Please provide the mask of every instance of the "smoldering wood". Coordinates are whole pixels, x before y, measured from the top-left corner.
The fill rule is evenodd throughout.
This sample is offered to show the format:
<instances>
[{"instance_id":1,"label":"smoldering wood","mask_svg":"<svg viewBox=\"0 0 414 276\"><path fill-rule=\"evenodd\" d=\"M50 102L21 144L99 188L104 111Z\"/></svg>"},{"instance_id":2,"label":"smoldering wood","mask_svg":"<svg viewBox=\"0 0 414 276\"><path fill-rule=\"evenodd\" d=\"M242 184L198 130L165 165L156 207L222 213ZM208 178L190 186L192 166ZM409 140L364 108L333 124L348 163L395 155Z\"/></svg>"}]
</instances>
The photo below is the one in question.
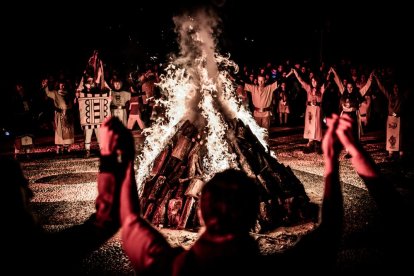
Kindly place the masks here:
<instances>
[{"instance_id":1,"label":"smoldering wood","mask_svg":"<svg viewBox=\"0 0 414 276\"><path fill-rule=\"evenodd\" d=\"M186 158L191 148L192 144L191 139L183 135L181 135L178 139L177 143L174 148L171 154L171 156L172 156L182 161Z\"/></svg>"},{"instance_id":2,"label":"smoldering wood","mask_svg":"<svg viewBox=\"0 0 414 276\"><path fill-rule=\"evenodd\" d=\"M181 212L183 205L183 198L181 197L177 197L179 198L174 198L169 200L168 205L167 215L168 219L168 227L176 228L178 225L180 220Z\"/></svg>"},{"instance_id":3,"label":"smoldering wood","mask_svg":"<svg viewBox=\"0 0 414 276\"><path fill-rule=\"evenodd\" d=\"M173 170L171 174L167 177L165 181L161 192L158 196L158 200L156 203L157 207L155 211L154 218L158 224L166 225L166 221L167 217L166 218L167 210L166 212L168 202L172 197L172 196L178 188L178 184L179 184L178 180L186 168L186 166L181 166L177 165Z\"/></svg>"},{"instance_id":4,"label":"smoldering wood","mask_svg":"<svg viewBox=\"0 0 414 276\"><path fill-rule=\"evenodd\" d=\"M268 219L264 218L268 216L274 218L273 224L280 224L282 221L287 223L292 222L298 218L302 217L303 210L309 208L309 199L305 192L304 187L299 180L293 173L291 169L281 164L269 154L268 150L263 147L259 142L256 136L254 136L249 127L244 125L239 119L236 125L237 132L236 133L238 149L243 153L258 181L268 194L263 196L263 200L267 200L261 212L260 217L266 224L270 223Z\"/></svg>"},{"instance_id":5,"label":"smoldering wood","mask_svg":"<svg viewBox=\"0 0 414 276\"><path fill-rule=\"evenodd\" d=\"M166 181L166 177L161 175L157 179L148 198L151 200L155 200L159 198L159 196L158 196L163 189L164 185Z\"/></svg>"},{"instance_id":6,"label":"smoldering wood","mask_svg":"<svg viewBox=\"0 0 414 276\"><path fill-rule=\"evenodd\" d=\"M165 225L167 225L167 205L174 191L172 190L174 189L169 189L161 201L157 204L158 206L155 211L152 219L152 223L157 226L162 227Z\"/></svg>"},{"instance_id":7,"label":"smoldering wood","mask_svg":"<svg viewBox=\"0 0 414 276\"><path fill-rule=\"evenodd\" d=\"M150 202L146 208L144 214L145 215L143 215L146 220L151 221L152 219L152 215L154 211L155 205L155 203L154 202Z\"/></svg>"},{"instance_id":8,"label":"smoldering wood","mask_svg":"<svg viewBox=\"0 0 414 276\"><path fill-rule=\"evenodd\" d=\"M154 184L151 188L149 193L147 197L145 197L141 196L141 204L142 208L144 211L144 217L149 220L151 219L154 207L154 205L156 201L159 197L159 195L162 191L166 178L165 176L158 176L157 179ZM144 185L151 185L149 184L153 182L148 182Z\"/></svg>"},{"instance_id":9,"label":"smoldering wood","mask_svg":"<svg viewBox=\"0 0 414 276\"><path fill-rule=\"evenodd\" d=\"M202 188L204 184L203 180L199 178L193 178L190 182L187 189L185 193L185 195L189 197L193 197L198 199L201 193Z\"/></svg>"},{"instance_id":10,"label":"smoldering wood","mask_svg":"<svg viewBox=\"0 0 414 276\"><path fill-rule=\"evenodd\" d=\"M151 176L153 177L160 174L163 174L163 171L164 165L169 156L171 152L170 146L168 144L167 146L156 158L152 169L150 173Z\"/></svg>"},{"instance_id":11,"label":"smoldering wood","mask_svg":"<svg viewBox=\"0 0 414 276\"><path fill-rule=\"evenodd\" d=\"M189 221L191 221L191 225L188 225L188 223L187 223L187 227L194 229L198 229L199 228L201 223L200 222L200 217L198 216L197 209L199 208L200 200L196 200L196 201L193 205L193 207L190 214L188 222Z\"/></svg>"},{"instance_id":12,"label":"smoldering wood","mask_svg":"<svg viewBox=\"0 0 414 276\"><path fill-rule=\"evenodd\" d=\"M159 154L156 160L152 171L152 175L163 173L156 180L151 189L147 186L152 185L153 181L147 181L144 185L147 197L141 199L141 203L144 207L145 212L144 216L149 220L153 220L154 224L166 225L168 209L167 205L172 196L178 188L179 184L178 180L188 166L187 164L183 164L183 161L187 161L187 155L193 148L192 157L199 147L194 148L192 140L184 135L193 135L197 133L196 128L188 121L186 121L175 136L179 138L174 139L176 142L172 150L170 146L169 146ZM180 192L184 198L183 190ZM195 166L195 171L198 169Z\"/></svg>"},{"instance_id":13,"label":"smoldering wood","mask_svg":"<svg viewBox=\"0 0 414 276\"><path fill-rule=\"evenodd\" d=\"M196 201L197 200L193 197L187 197L185 203L183 210L181 214L177 229L185 229L190 216L192 211L192 209Z\"/></svg>"},{"instance_id":14,"label":"smoldering wood","mask_svg":"<svg viewBox=\"0 0 414 276\"><path fill-rule=\"evenodd\" d=\"M248 177L253 178L257 177L256 176L247 159L244 155L238 144L237 140L233 139L235 140L231 140L231 144L233 147L238 157L242 170L246 173Z\"/></svg>"},{"instance_id":15,"label":"smoldering wood","mask_svg":"<svg viewBox=\"0 0 414 276\"><path fill-rule=\"evenodd\" d=\"M144 184L145 189L143 195L147 195L146 198L141 197L141 203L145 208L145 217L156 225L181 229L191 229L200 225L199 219L196 210L201 190L204 184L203 180L203 168L201 158L207 149L198 133L203 133L187 120L182 125L174 136L171 143L164 149L156 159L150 178ZM250 177L255 180L260 190L261 203L256 227L256 231L264 231L294 222L297 219L302 217L302 209L309 201L303 186L289 167L284 166L271 156L269 150L262 146L258 139L251 131L249 127L244 125L240 120L233 120L230 125L226 137L229 143L229 152L236 154L241 169Z\"/></svg>"},{"instance_id":16,"label":"smoldering wood","mask_svg":"<svg viewBox=\"0 0 414 276\"><path fill-rule=\"evenodd\" d=\"M179 182L179 178L183 175L184 172L187 167L184 165L180 164L179 166L176 166L175 170L168 176L168 180L170 183L174 183Z\"/></svg>"}]
</instances>

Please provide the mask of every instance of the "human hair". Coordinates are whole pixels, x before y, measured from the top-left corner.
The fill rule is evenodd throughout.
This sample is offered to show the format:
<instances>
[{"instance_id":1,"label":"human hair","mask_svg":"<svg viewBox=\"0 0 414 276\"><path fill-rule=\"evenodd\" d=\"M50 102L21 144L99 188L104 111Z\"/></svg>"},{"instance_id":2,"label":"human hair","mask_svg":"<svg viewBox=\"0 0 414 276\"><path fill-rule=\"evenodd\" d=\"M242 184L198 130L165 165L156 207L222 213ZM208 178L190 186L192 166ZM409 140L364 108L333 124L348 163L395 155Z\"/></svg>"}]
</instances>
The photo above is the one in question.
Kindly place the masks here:
<instances>
[{"instance_id":1,"label":"human hair","mask_svg":"<svg viewBox=\"0 0 414 276\"><path fill-rule=\"evenodd\" d=\"M205 184L201 192L200 204L201 214L205 223L207 232L214 234L243 233L250 231L253 227L256 221L259 209L259 198L257 184L243 172L235 169L228 169L228 170L218 173L209 181Z\"/></svg>"}]
</instances>

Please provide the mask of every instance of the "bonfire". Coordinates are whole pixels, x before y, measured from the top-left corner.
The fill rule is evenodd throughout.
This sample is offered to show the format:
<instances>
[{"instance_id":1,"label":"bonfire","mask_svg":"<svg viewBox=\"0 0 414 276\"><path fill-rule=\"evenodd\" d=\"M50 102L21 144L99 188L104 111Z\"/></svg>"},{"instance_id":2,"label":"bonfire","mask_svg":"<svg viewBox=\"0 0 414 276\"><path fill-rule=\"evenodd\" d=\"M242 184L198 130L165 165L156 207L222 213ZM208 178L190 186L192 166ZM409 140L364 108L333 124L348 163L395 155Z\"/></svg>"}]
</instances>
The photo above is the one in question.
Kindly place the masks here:
<instances>
[{"instance_id":1,"label":"bonfire","mask_svg":"<svg viewBox=\"0 0 414 276\"><path fill-rule=\"evenodd\" d=\"M267 134L265 129L258 126L249 110L245 108L236 94L236 87L230 72L238 72L238 66L229 56L225 57L217 53L215 40L213 35L217 29L218 21L210 14L200 12L193 16L174 17L179 38L180 54L175 58L171 59L158 85L162 95L156 105L162 115L157 118L154 124L143 132L146 137L143 147L137 158L137 181L143 215L156 226L180 229L198 229L199 220L195 211L202 186L218 172L231 168L243 170L248 176L255 180L260 189L261 203L255 231L262 232L280 226L299 222L306 218L309 201L302 184L289 168L278 162L274 153L270 150L265 138Z\"/></svg>"}]
</instances>

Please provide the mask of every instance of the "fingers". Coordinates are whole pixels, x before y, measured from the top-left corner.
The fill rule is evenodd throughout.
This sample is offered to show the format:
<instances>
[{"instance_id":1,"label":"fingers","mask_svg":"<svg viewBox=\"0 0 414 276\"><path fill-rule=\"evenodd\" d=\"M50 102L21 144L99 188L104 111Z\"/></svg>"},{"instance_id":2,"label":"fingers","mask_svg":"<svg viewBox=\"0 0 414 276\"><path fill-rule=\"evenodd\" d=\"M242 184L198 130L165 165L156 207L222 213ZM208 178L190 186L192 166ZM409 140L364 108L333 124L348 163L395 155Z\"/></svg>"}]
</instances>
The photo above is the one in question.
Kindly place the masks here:
<instances>
[{"instance_id":1,"label":"fingers","mask_svg":"<svg viewBox=\"0 0 414 276\"><path fill-rule=\"evenodd\" d=\"M349 116L346 114L344 114L344 115L340 117L338 122L337 131L352 131L353 123L353 119Z\"/></svg>"},{"instance_id":2,"label":"fingers","mask_svg":"<svg viewBox=\"0 0 414 276\"><path fill-rule=\"evenodd\" d=\"M334 113L331 117L327 118L327 124L328 128L323 139L322 143L322 147L325 158L330 160L334 157L336 153L335 149L335 145L337 142L338 138L336 137L335 130L337 126L338 122L338 116Z\"/></svg>"},{"instance_id":3,"label":"fingers","mask_svg":"<svg viewBox=\"0 0 414 276\"><path fill-rule=\"evenodd\" d=\"M338 115L333 113L334 114L330 115L332 116L327 118L327 122L326 122L328 129L328 130L326 131L331 132L335 129L337 124L338 124L338 117L339 119Z\"/></svg>"},{"instance_id":4,"label":"fingers","mask_svg":"<svg viewBox=\"0 0 414 276\"><path fill-rule=\"evenodd\" d=\"M352 118L346 115L345 115L340 118L338 125L336 129L336 134L338 137L343 146L347 149L354 144L355 144L355 140L353 135L353 127L354 127Z\"/></svg>"},{"instance_id":5,"label":"fingers","mask_svg":"<svg viewBox=\"0 0 414 276\"><path fill-rule=\"evenodd\" d=\"M109 117L104 120L101 127L102 133L102 150L104 148L112 154L122 155L122 159L126 161L132 160L135 156L135 146L134 139L131 132L129 131L117 117Z\"/></svg>"}]
</instances>

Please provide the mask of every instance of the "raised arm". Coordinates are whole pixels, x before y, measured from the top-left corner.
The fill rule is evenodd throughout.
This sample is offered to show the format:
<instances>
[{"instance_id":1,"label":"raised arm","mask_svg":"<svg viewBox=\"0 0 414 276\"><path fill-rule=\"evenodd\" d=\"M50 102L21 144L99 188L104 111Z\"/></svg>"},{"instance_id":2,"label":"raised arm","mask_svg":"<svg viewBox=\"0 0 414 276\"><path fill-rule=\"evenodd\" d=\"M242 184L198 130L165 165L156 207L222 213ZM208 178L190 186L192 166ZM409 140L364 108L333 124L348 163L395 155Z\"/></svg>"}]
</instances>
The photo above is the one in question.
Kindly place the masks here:
<instances>
[{"instance_id":1,"label":"raised arm","mask_svg":"<svg viewBox=\"0 0 414 276\"><path fill-rule=\"evenodd\" d=\"M401 197L391 183L387 182L385 178L381 175L379 170L375 163L372 159L359 143L355 140L352 131L352 119L347 115L342 115L336 133L343 146L348 150L352 157L351 161L354 168L360 177L364 180L366 187L387 221L392 222L390 225L399 224L403 223L405 219L403 215L408 210L403 205Z\"/></svg>"},{"instance_id":2,"label":"raised arm","mask_svg":"<svg viewBox=\"0 0 414 276\"><path fill-rule=\"evenodd\" d=\"M48 85L49 83L47 79L43 79L45 80L42 80L42 87L44 90L46 94L46 98L50 98L55 99L55 92L54 94L53 90L50 90Z\"/></svg>"},{"instance_id":3,"label":"raised arm","mask_svg":"<svg viewBox=\"0 0 414 276\"><path fill-rule=\"evenodd\" d=\"M338 157L341 149L338 145L338 139L335 132L338 122L338 115L333 114L332 118L328 118L327 123L328 128L323 139L322 144L325 164L324 173L324 190L321 208L319 218L320 221L318 227L312 232L301 239L292 250L287 252L287 259L283 261L288 265L289 269L308 272L314 270L318 273L323 270L331 273L336 261L336 257L342 232L343 216L343 199L339 177L339 166Z\"/></svg>"},{"instance_id":4,"label":"raised arm","mask_svg":"<svg viewBox=\"0 0 414 276\"><path fill-rule=\"evenodd\" d=\"M372 83L372 79L374 74L374 72L373 70L370 74L370 75L365 85L361 88L360 87L360 92L363 97L369 89Z\"/></svg>"},{"instance_id":5,"label":"raised arm","mask_svg":"<svg viewBox=\"0 0 414 276\"><path fill-rule=\"evenodd\" d=\"M325 184L322 204L320 228L322 233L325 237L324 241L327 242L326 247L334 246L339 240L342 228L343 214L343 200L340 182L339 181L339 164L338 157L341 150L338 146L338 139L335 132L338 124L338 116L332 113L332 117L327 119L327 124L328 128L325 134L322 142L322 146L325 164L324 171L324 176Z\"/></svg>"},{"instance_id":6,"label":"raised arm","mask_svg":"<svg viewBox=\"0 0 414 276\"><path fill-rule=\"evenodd\" d=\"M114 117L108 117L102 124L100 130L101 140L101 153L97 185L98 195L95 201L95 212L82 224L76 225L56 233L50 234L42 245L50 255L51 262L53 266L61 270L64 264L67 269L76 261L80 260L101 246L119 230L120 224L120 196L121 186L130 172L134 154L133 138L125 135L126 129L120 121ZM124 149L129 149L126 153Z\"/></svg>"},{"instance_id":7,"label":"raised arm","mask_svg":"<svg viewBox=\"0 0 414 276\"><path fill-rule=\"evenodd\" d=\"M303 80L295 69L292 69L291 72L293 72L293 73L299 82L306 91L308 91L310 89L310 85Z\"/></svg>"},{"instance_id":8,"label":"raised arm","mask_svg":"<svg viewBox=\"0 0 414 276\"><path fill-rule=\"evenodd\" d=\"M334 75L334 80L341 94L345 91L345 88L342 81L333 67L331 67L328 73L329 75L329 73L333 73Z\"/></svg>"},{"instance_id":9,"label":"raised arm","mask_svg":"<svg viewBox=\"0 0 414 276\"><path fill-rule=\"evenodd\" d=\"M388 97L388 95L387 91L384 86L380 81L378 77L377 78L376 74L373 74L373 76L375 79L378 87L381 92L387 97Z\"/></svg>"},{"instance_id":10,"label":"raised arm","mask_svg":"<svg viewBox=\"0 0 414 276\"><path fill-rule=\"evenodd\" d=\"M344 148L348 150L349 153L352 157L351 161L354 168L360 177L364 178L371 178L378 177L379 173L374 163L370 157L367 154L358 141L355 140L352 131L352 120L349 116L344 114L339 120L338 126L336 130L336 133Z\"/></svg>"},{"instance_id":11,"label":"raised arm","mask_svg":"<svg viewBox=\"0 0 414 276\"><path fill-rule=\"evenodd\" d=\"M137 275L170 275L171 264L176 253L180 252L182 248L173 249L162 234L141 216L140 203L138 196L138 191L135 179L134 168L134 163L131 161L128 166L128 170L122 185L120 201L120 215L122 227L122 247L131 262L134 269Z\"/></svg>"}]
</instances>

